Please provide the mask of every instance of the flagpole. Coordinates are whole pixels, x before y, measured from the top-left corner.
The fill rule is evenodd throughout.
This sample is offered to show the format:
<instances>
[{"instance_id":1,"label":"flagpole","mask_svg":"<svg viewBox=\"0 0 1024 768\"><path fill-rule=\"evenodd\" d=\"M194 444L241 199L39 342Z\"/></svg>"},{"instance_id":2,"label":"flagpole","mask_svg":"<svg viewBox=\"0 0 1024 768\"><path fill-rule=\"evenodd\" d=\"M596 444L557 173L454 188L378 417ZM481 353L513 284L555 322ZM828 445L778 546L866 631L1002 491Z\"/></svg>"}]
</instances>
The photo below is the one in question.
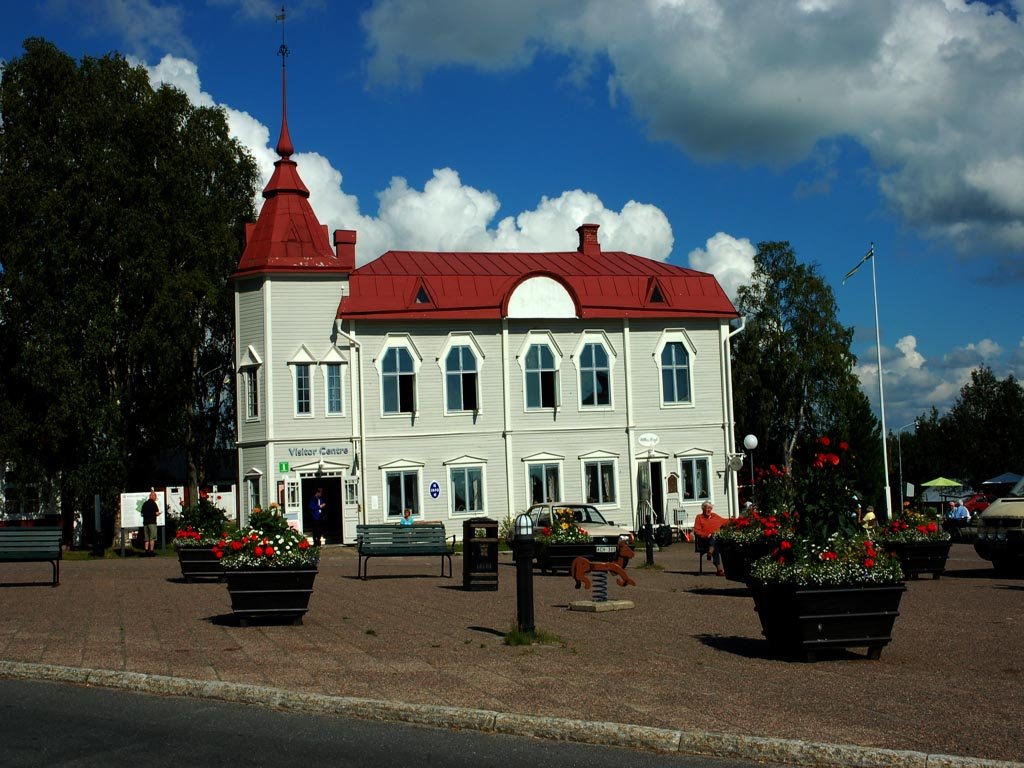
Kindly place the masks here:
<instances>
[{"instance_id":1,"label":"flagpole","mask_svg":"<svg viewBox=\"0 0 1024 768\"><path fill-rule=\"evenodd\" d=\"M883 458L883 466L884 488L887 516L887 520L892 520L891 494L889 485L885 414L880 331L878 308L874 246L872 241L869 251L871 259L875 325L876 329L876 345L879 395L880 400L881 434Z\"/></svg>"}]
</instances>

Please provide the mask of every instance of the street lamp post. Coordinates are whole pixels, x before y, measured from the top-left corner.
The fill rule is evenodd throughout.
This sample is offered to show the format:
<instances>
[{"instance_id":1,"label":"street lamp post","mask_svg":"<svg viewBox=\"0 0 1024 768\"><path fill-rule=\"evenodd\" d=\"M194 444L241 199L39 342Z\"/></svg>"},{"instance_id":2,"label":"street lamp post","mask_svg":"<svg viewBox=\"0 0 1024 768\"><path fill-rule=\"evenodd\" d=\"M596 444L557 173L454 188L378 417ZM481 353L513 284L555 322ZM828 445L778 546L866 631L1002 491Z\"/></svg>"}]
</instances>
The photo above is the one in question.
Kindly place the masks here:
<instances>
[{"instance_id":1,"label":"street lamp post","mask_svg":"<svg viewBox=\"0 0 1024 768\"><path fill-rule=\"evenodd\" d=\"M752 434L747 434L743 440L743 444L746 449L751 452L750 462L751 482L751 497L753 496L754 478L754 464L753 451L758 447L758 440L756 436Z\"/></svg>"},{"instance_id":2,"label":"street lamp post","mask_svg":"<svg viewBox=\"0 0 1024 768\"><path fill-rule=\"evenodd\" d=\"M900 501L900 514L904 508L904 486L902 472L901 432L911 427L916 428L918 423L916 419L914 421L898 428L897 432L898 452L899 483Z\"/></svg>"},{"instance_id":3,"label":"street lamp post","mask_svg":"<svg viewBox=\"0 0 1024 768\"><path fill-rule=\"evenodd\" d=\"M524 512L515 519L514 539L517 580L517 628L522 633L530 635L535 634L533 587L533 557L534 533L532 517Z\"/></svg>"}]
</instances>

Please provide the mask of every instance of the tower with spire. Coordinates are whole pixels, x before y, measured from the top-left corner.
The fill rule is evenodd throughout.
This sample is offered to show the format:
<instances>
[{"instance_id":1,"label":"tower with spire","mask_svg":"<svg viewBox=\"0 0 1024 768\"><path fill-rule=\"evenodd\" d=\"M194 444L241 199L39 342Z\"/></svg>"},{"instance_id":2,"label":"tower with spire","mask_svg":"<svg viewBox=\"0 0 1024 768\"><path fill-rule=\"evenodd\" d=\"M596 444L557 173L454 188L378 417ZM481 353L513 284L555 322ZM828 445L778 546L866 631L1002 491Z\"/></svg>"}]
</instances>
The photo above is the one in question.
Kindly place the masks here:
<instances>
[{"instance_id":1,"label":"tower with spire","mask_svg":"<svg viewBox=\"0 0 1024 768\"><path fill-rule=\"evenodd\" d=\"M351 406L348 382L349 343L335 333L335 319L340 297L348 293L348 274L355 268L355 231L336 230L332 246L326 226L320 223L309 202L309 192L299 174L287 120L287 46L281 42L282 119L273 174L262 192L265 201L256 222L246 225L246 245L232 277L235 298L236 358L238 362L237 434L242 518L246 520L253 509L275 502L288 509L293 523L304 529L300 499L308 495L300 480L275 485L265 475L277 455L291 456L290 469L305 467L310 485L322 481L327 505L326 529L340 531L341 477L353 471ZM317 446L311 448L289 447L294 440ZM306 400L294 396L295 391L310 393Z\"/></svg>"}]
</instances>

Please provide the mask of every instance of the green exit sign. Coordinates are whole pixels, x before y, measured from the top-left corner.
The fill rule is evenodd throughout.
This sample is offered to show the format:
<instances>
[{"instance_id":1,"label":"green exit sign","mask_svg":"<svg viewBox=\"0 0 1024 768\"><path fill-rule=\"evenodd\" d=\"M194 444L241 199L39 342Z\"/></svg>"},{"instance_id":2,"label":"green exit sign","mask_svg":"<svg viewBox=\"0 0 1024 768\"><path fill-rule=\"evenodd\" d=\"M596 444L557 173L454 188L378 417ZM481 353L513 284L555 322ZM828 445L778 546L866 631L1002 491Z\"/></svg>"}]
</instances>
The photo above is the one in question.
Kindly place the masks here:
<instances>
[{"instance_id":1,"label":"green exit sign","mask_svg":"<svg viewBox=\"0 0 1024 768\"><path fill-rule=\"evenodd\" d=\"M290 471L290 467L289 462L279 462L278 469L279 473L286 473Z\"/></svg>"}]
</instances>

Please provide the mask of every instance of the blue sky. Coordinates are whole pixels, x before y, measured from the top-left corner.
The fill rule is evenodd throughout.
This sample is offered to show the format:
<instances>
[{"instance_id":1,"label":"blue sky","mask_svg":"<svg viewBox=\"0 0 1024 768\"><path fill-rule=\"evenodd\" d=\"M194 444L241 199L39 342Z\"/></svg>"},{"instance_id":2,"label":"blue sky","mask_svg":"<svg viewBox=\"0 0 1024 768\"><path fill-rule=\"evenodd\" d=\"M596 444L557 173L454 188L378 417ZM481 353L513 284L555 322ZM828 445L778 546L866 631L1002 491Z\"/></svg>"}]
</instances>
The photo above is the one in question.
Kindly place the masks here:
<instances>
[{"instance_id":1,"label":"blue sky","mask_svg":"<svg viewBox=\"0 0 1024 768\"><path fill-rule=\"evenodd\" d=\"M789 240L803 261L816 262L836 293L842 323L854 327L858 371L877 412L875 329L869 264L844 286L842 277L875 242L887 426L895 430L932 406L947 409L975 366L988 363L999 376L1024 376L1024 326L1019 300L1024 273L1024 27L1018 19L1021 2L964 3L957 0L634 0L373 0L322 2L287 3L289 126L313 208L328 228L357 228L360 264L391 248L462 250L554 250L575 248L575 227L584 220L601 223L601 245L715 273L731 296L748 275L757 241ZM201 103L225 106L235 135L252 150L268 179L280 124L280 3L260 0L51 0L35 3L3 3L0 60L18 56L25 37L43 36L74 57L119 51Z\"/></svg>"}]
</instances>

